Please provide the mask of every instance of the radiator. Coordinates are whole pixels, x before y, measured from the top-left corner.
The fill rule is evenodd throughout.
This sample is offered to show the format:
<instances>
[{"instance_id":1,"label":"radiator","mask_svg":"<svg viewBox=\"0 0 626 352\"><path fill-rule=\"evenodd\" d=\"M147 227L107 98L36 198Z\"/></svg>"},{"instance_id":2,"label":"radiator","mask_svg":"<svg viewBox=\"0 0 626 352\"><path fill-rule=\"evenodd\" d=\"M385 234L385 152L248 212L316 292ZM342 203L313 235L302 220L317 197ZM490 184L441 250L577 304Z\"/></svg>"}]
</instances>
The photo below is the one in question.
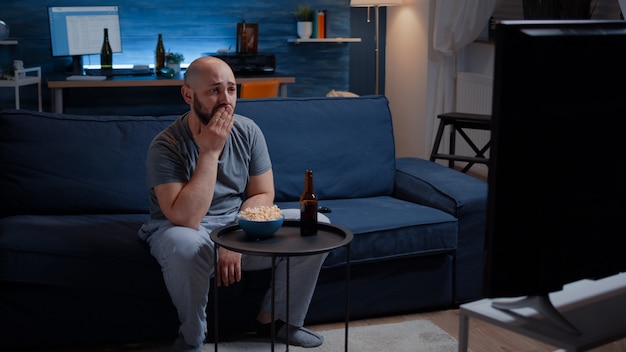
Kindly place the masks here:
<instances>
[{"instance_id":1,"label":"radiator","mask_svg":"<svg viewBox=\"0 0 626 352\"><path fill-rule=\"evenodd\" d=\"M456 80L456 112L460 112L491 115L492 106L493 78L485 75L466 72L458 72ZM490 131L478 130L464 130L479 149L490 140ZM456 154L473 156L474 152L463 139L457 136L456 141ZM469 171L486 177L488 172L488 167L484 164L474 164ZM487 151L484 156L489 157L489 151ZM462 165L466 164L462 162L458 163Z\"/></svg>"}]
</instances>

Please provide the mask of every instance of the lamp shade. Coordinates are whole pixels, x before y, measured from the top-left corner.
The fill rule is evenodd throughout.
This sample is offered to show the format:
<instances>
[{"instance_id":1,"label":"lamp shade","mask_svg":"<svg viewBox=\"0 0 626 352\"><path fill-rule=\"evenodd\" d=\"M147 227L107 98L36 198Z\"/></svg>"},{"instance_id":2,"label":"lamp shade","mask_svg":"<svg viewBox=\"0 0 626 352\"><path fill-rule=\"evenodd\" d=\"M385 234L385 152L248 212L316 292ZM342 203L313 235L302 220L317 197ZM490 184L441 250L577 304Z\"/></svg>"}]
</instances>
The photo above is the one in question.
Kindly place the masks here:
<instances>
[{"instance_id":1,"label":"lamp shade","mask_svg":"<svg viewBox=\"0 0 626 352\"><path fill-rule=\"evenodd\" d=\"M350 6L353 7L361 7L382 6L391 6L402 5L402 0L351 0L350 2Z\"/></svg>"}]
</instances>

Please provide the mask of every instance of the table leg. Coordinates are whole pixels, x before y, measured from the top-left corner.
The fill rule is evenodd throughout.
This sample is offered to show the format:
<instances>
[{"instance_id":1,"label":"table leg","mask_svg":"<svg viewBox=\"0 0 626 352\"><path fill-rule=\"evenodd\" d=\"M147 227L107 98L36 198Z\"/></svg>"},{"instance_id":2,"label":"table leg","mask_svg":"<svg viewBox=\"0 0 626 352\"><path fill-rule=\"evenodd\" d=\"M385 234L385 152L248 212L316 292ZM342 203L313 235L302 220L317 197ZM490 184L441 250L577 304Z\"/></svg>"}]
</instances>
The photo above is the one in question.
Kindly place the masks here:
<instances>
[{"instance_id":1,"label":"table leg","mask_svg":"<svg viewBox=\"0 0 626 352\"><path fill-rule=\"evenodd\" d=\"M289 350L289 339L290 333L289 328L290 330L289 322L290 318L289 303L290 291L289 293L290 277L290 263L289 258L291 257L287 257L286 260L286 324L286 352L290 351Z\"/></svg>"},{"instance_id":2,"label":"table leg","mask_svg":"<svg viewBox=\"0 0 626 352\"><path fill-rule=\"evenodd\" d=\"M271 351L274 352L275 348L275 337L276 333L275 314L275 278L276 256L272 254L271 284L271 295L272 299L271 304Z\"/></svg>"},{"instance_id":3,"label":"table leg","mask_svg":"<svg viewBox=\"0 0 626 352\"><path fill-rule=\"evenodd\" d=\"M287 97L287 85L285 84L280 84L279 87L279 95L282 97Z\"/></svg>"},{"instance_id":4,"label":"table leg","mask_svg":"<svg viewBox=\"0 0 626 352\"><path fill-rule=\"evenodd\" d=\"M42 112L42 90L41 83L41 79L39 76L38 87L38 111L41 112Z\"/></svg>"},{"instance_id":5,"label":"table leg","mask_svg":"<svg viewBox=\"0 0 626 352\"><path fill-rule=\"evenodd\" d=\"M16 110L20 110L20 86L16 84L15 89L15 108Z\"/></svg>"},{"instance_id":6,"label":"table leg","mask_svg":"<svg viewBox=\"0 0 626 352\"><path fill-rule=\"evenodd\" d=\"M459 327L459 337L458 352L467 352L468 348L468 342L469 318L463 311L463 309L460 310Z\"/></svg>"},{"instance_id":7,"label":"table leg","mask_svg":"<svg viewBox=\"0 0 626 352\"><path fill-rule=\"evenodd\" d=\"M213 287L214 295L214 317L213 321L214 329L214 352L218 352L218 341L219 343L218 336L218 302L217 275L218 255L217 245L215 243L214 246L214 283Z\"/></svg>"},{"instance_id":8,"label":"table leg","mask_svg":"<svg viewBox=\"0 0 626 352\"><path fill-rule=\"evenodd\" d=\"M63 89L61 88L54 88L53 90L52 88L53 100L53 111L56 113L63 113Z\"/></svg>"},{"instance_id":9,"label":"table leg","mask_svg":"<svg viewBox=\"0 0 626 352\"><path fill-rule=\"evenodd\" d=\"M456 132L455 125L453 124L449 124L450 131L449 138L449 154L451 155L455 155L455 146ZM455 161L451 158L448 163L449 163L449 168L454 168Z\"/></svg>"},{"instance_id":10,"label":"table leg","mask_svg":"<svg viewBox=\"0 0 626 352\"><path fill-rule=\"evenodd\" d=\"M345 313L345 331L344 342L345 352L348 352L348 337L349 322L350 300L350 247L349 243L346 247L346 282Z\"/></svg>"}]
</instances>

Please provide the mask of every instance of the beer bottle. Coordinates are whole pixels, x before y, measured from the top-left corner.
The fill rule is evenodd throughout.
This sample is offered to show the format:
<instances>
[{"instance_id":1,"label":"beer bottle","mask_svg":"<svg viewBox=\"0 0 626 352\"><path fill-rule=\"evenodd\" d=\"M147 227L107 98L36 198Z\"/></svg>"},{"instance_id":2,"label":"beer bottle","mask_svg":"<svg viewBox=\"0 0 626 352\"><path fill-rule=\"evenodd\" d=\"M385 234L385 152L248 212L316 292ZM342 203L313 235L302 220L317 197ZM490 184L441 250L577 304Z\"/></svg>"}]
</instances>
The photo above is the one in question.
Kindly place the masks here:
<instances>
[{"instance_id":1,"label":"beer bottle","mask_svg":"<svg viewBox=\"0 0 626 352\"><path fill-rule=\"evenodd\" d=\"M318 201L314 192L313 173L311 170L306 170L304 181L304 189L299 201L300 205L300 231L302 236L311 236L317 234L317 217Z\"/></svg>"},{"instance_id":2,"label":"beer bottle","mask_svg":"<svg viewBox=\"0 0 626 352\"><path fill-rule=\"evenodd\" d=\"M155 72L159 73L161 69L165 67L165 50L162 38L162 34L158 34L158 40L156 48L155 67Z\"/></svg>"},{"instance_id":3,"label":"beer bottle","mask_svg":"<svg viewBox=\"0 0 626 352\"><path fill-rule=\"evenodd\" d=\"M112 67L112 54L113 54L108 35L108 28L104 28L104 39L102 47L100 56L101 66L102 69L111 69Z\"/></svg>"}]
</instances>

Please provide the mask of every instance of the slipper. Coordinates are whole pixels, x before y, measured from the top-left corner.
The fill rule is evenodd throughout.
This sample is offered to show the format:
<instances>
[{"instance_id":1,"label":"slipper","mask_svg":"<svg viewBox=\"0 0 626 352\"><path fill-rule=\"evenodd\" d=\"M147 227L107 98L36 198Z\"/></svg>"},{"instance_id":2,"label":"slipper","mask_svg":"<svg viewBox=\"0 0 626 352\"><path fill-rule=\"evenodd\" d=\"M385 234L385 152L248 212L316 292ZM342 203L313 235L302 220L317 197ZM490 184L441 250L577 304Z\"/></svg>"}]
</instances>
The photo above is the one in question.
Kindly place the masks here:
<instances>
[{"instance_id":1,"label":"slipper","mask_svg":"<svg viewBox=\"0 0 626 352\"><path fill-rule=\"evenodd\" d=\"M310 348L320 346L323 342L323 336L311 330L301 327L289 325L289 330L286 325L279 329L276 335L276 339L281 342L285 343L289 342L290 345L296 346L300 346L306 348ZM287 339L287 330L289 331L289 339Z\"/></svg>"}]
</instances>

